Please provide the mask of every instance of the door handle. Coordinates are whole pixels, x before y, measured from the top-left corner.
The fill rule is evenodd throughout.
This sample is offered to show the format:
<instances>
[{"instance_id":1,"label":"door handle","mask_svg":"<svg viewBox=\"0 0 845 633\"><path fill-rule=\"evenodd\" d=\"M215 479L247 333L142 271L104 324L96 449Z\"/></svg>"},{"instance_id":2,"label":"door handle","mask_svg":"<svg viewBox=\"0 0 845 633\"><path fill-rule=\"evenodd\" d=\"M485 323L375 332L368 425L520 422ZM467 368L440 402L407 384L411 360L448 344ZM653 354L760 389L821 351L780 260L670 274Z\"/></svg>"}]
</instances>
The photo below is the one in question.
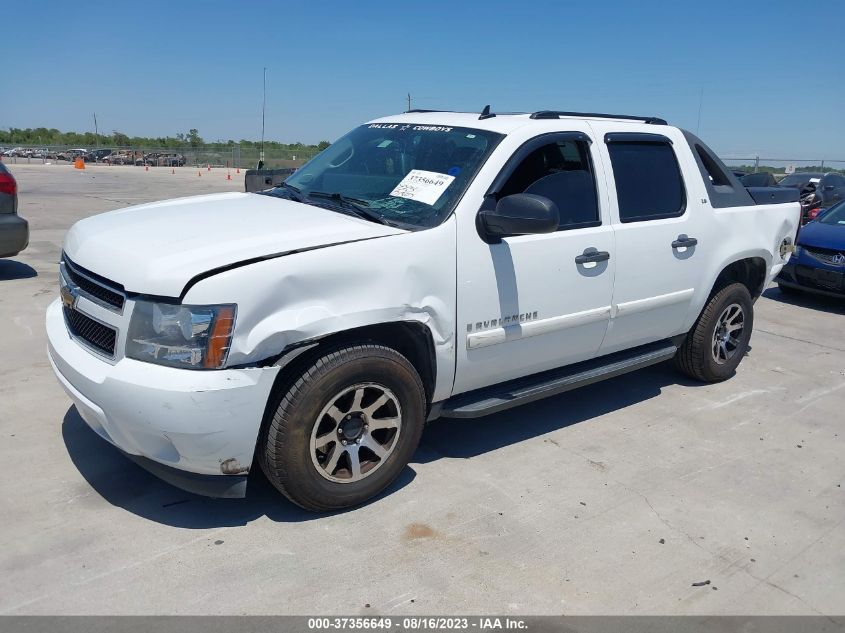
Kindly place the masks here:
<instances>
[{"instance_id":1,"label":"door handle","mask_svg":"<svg viewBox=\"0 0 845 633\"><path fill-rule=\"evenodd\" d=\"M581 264L606 261L610 259L610 253L606 251L599 251L587 249L584 253L575 257L575 263L580 265Z\"/></svg>"},{"instance_id":2,"label":"door handle","mask_svg":"<svg viewBox=\"0 0 845 633\"><path fill-rule=\"evenodd\" d=\"M687 247L691 247L697 245L698 239L690 237L685 234L680 234L676 240L671 243L672 248L675 249Z\"/></svg>"}]
</instances>

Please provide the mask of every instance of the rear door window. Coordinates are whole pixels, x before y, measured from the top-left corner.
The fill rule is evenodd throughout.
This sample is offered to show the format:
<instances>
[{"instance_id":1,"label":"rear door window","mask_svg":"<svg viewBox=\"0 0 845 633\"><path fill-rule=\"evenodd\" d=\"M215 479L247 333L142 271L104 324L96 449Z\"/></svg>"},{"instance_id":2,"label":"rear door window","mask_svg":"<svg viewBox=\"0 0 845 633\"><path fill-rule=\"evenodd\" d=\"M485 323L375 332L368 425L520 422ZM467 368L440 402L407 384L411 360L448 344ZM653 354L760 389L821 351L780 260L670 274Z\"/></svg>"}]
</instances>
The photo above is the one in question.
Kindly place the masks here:
<instances>
[{"instance_id":1,"label":"rear door window","mask_svg":"<svg viewBox=\"0 0 845 633\"><path fill-rule=\"evenodd\" d=\"M660 135L650 134L613 133L606 136L616 187L620 221L624 223L675 217L682 215L686 207L685 187L679 166L670 140Z\"/></svg>"}]
</instances>

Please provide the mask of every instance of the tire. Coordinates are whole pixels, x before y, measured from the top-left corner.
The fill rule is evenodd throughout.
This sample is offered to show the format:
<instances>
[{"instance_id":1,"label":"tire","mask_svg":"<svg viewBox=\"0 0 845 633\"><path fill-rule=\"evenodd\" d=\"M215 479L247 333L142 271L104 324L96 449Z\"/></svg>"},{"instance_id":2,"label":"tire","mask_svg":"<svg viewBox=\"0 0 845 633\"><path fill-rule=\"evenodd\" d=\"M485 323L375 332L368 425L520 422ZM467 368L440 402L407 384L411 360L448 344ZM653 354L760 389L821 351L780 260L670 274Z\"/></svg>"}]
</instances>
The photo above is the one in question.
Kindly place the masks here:
<instances>
[{"instance_id":1,"label":"tire","mask_svg":"<svg viewBox=\"0 0 845 633\"><path fill-rule=\"evenodd\" d=\"M272 484L290 500L305 509L319 512L341 509L360 504L376 495L394 481L410 460L418 445L426 419L426 399L422 382L417 372L408 360L393 349L373 344L357 344L335 348L305 364L305 371L296 379L282 386L267 412L272 416L261 438L258 453L261 468ZM384 458L377 457L376 450L383 454Z\"/></svg>"},{"instance_id":2,"label":"tire","mask_svg":"<svg viewBox=\"0 0 845 633\"><path fill-rule=\"evenodd\" d=\"M753 302L748 290L742 283L734 283L720 290L711 297L675 356L676 367L683 373L696 380L709 383L723 381L732 376L747 350L753 327ZM732 330L739 333L735 335L727 328L732 328L741 323L741 328Z\"/></svg>"},{"instance_id":3,"label":"tire","mask_svg":"<svg viewBox=\"0 0 845 633\"><path fill-rule=\"evenodd\" d=\"M785 295L794 296L800 294L802 291L793 287L778 283L778 288L781 293Z\"/></svg>"}]
</instances>

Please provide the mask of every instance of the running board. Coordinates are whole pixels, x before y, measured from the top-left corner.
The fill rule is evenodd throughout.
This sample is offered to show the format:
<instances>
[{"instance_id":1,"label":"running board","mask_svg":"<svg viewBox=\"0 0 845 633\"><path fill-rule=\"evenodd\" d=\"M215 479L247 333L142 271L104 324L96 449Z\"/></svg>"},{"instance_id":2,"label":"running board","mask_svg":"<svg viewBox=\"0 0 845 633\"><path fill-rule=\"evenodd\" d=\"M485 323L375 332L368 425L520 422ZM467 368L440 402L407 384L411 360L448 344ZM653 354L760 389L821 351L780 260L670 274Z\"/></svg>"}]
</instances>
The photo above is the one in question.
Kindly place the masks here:
<instances>
[{"instance_id":1,"label":"running board","mask_svg":"<svg viewBox=\"0 0 845 633\"><path fill-rule=\"evenodd\" d=\"M676 354L677 346L668 340L640 347L562 368L549 371L455 396L444 402L439 413L440 417L457 418L474 418L494 413L581 387L671 359Z\"/></svg>"}]
</instances>

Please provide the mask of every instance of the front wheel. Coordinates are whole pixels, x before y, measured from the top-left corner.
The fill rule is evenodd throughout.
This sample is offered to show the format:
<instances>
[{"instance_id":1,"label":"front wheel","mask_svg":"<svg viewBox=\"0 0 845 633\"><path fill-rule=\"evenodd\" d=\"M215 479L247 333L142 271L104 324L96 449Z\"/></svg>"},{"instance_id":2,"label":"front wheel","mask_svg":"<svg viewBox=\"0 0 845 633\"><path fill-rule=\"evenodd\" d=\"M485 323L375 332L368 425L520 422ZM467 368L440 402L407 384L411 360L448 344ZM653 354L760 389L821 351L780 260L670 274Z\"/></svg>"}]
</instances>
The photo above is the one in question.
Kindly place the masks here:
<instances>
[{"instance_id":1,"label":"front wheel","mask_svg":"<svg viewBox=\"0 0 845 633\"><path fill-rule=\"evenodd\" d=\"M274 486L296 504L308 510L325 511L357 505L376 495L397 478L415 452L424 426L426 407L425 392L418 373L407 359L393 349L377 345L362 344L340 347L317 358L293 384L284 388L259 448L259 458L263 471Z\"/></svg>"},{"instance_id":2,"label":"front wheel","mask_svg":"<svg viewBox=\"0 0 845 633\"><path fill-rule=\"evenodd\" d=\"M751 296L746 286L740 283L734 283L724 288L711 297L691 330L687 335L675 358L676 366L684 373L692 378L704 382L720 382L732 376L747 350L753 326L753 304Z\"/></svg>"}]
</instances>

